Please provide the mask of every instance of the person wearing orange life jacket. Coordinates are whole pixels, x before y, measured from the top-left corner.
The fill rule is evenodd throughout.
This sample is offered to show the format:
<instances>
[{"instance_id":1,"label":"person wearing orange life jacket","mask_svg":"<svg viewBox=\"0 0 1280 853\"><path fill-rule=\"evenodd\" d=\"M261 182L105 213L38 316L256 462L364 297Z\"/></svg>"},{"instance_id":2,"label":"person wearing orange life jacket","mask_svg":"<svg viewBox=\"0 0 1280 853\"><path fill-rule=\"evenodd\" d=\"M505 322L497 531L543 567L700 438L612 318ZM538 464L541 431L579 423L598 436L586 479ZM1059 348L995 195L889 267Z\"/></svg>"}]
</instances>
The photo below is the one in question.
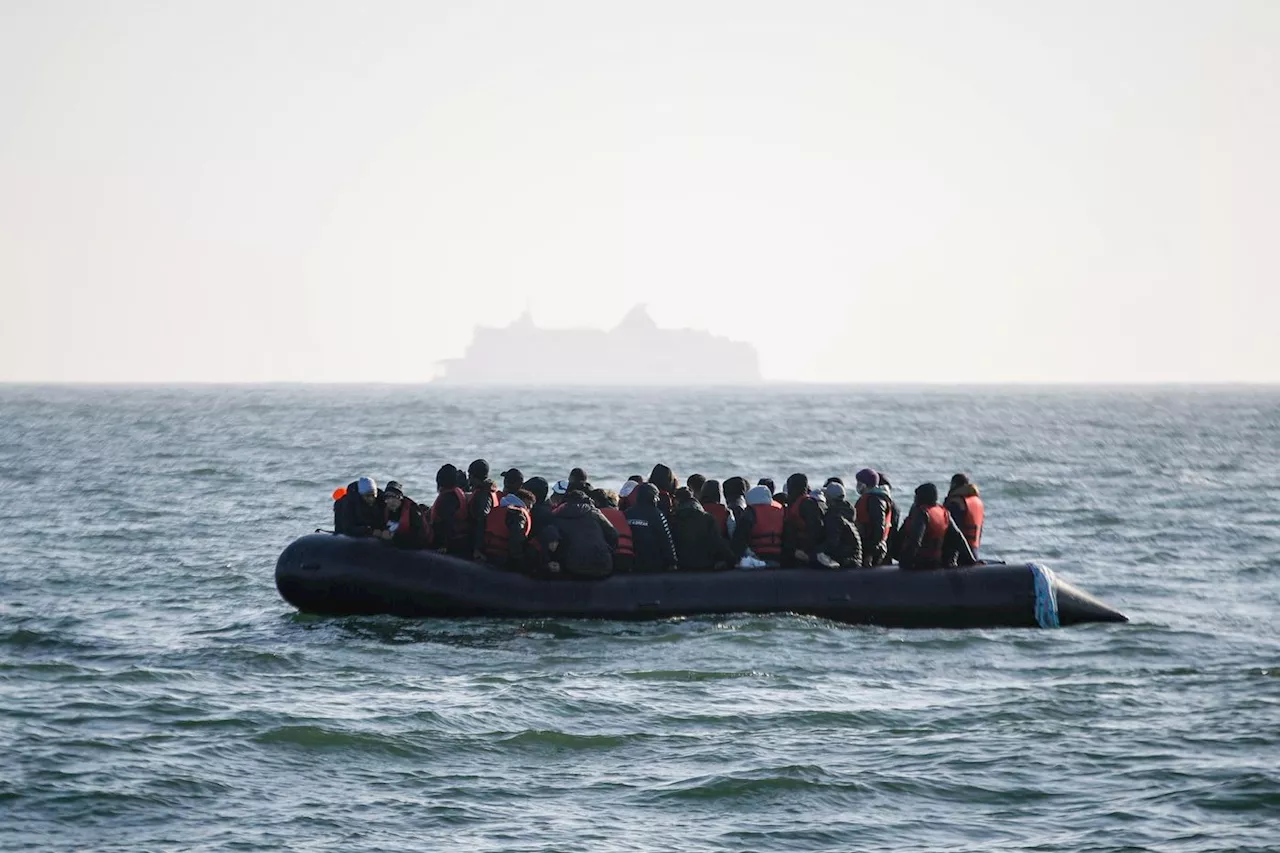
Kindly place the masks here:
<instances>
[{"instance_id":1,"label":"person wearing orange life jacket","mask_svg":"<svg viewBox=\"0 0 1280 853\"><path fill-rule=\"evenodd\" d=\"M730 515L729 508L722 502L721 491L721 485L718 480L710 479L704 483L698 496L703 509L715 520L718 533L727 543L729 539L728 522Z\"/></svg>"},{"instance_id":2,"label":"person wearing orange life jacket","mask_svg":"<svg viewBox=\"0 0 1280 853\"><path fill-rule=\"evenodd\" d=\"M977 486L973 484L967 474L957 473L951 478L949 491L943 504L965 537L973 554L977 556L981 542L984 523L984 505Z\"/></svg>"},{"instance_id":3,"label":"person wearing orange life jacket","mask_svg":"<svg viewBox=\"0 0 1280 853\"><path fill-rule=\"evenodd\" d=\"M886 488L879 486L879 474L871 468L864 468L855 475L858 498L854 506L855 522L861 541L862 566L867 567L885 564L890 561L890 550L895 509L892 498Z\"/></svg>"},{"instance_id":4,"label":"person wearing orange life jacket","mask_svg":"<svg viewBox=\"0 0 1280 853\"><path fill-rule=\"evenodd\" d=\"M469 465L467 473L469 495L467 502L467 511L472 539L472 549L471 560L481 560L484 556L484 546L485 526L489 513L497 507L500 499L496 485L489 477L490 469L489 463L483 459L476 459Z\"/></svg>"},{"instance_id":5,"label":"person wearing orange life jacket","mask_svg":"<svg viewBox=\"0 0 1280 853\"><path fill-rule=\"evenodd\" d=\"M808 477L802 473L793 473L786 481L787 504L784 521L782 553L784 566L801 566L816 565L816 556L823 538L823 507L810 492Z\"/></svg>"},{"instance_id":6,"label":"person wearing orange life jacket","mask_svg":"<svg viewBox=\"0 0 1280 853\"><path fill-rule=\"evenodd\" d=\"M420 507L411 499L405 496L399 483L395 481L389 481L382 492L384 509L384 528L375 532L374 536L390 542L398 547L414 549L427 547L429 543L429 528L424 524Z\"/></svg>"},{"instance_id":7,"label":"person wearing orange life jacket","mask_svg":"<svg viewBox=\"0 0 1280 853\"><path fill-rule=\"evenodd\" d=\"M532 523L529 507L533 505L536 499L528 490L521 489L502 498L498 507L493 509L486 518L484 532L484 557L489 564L502 568L524 570L526 562L526 545L529 539Z\"/></svg>"},{"instance_id":8,"label":"person wearing orange life jacket","mask_svg":"<svg viewBox=\"0 0 1280 853\"><path fill-rule=\"evenodd\" d=\"M444 464L436 474L437 496L431 507L430 516L433 547L441 552L468 559L473 558L474 550L469 520L466 494L457 484L457 468L451 464Z\"/></svg>"},{"instance_id":9,"label":"person wearing orange life jacket","mask_svg":"<svg viewBox=\"0 0 1280 853\"><path fill-rule=\"evenodd\" d=\"M747 556L748 550L761 560L777 565L781 562L785 511L781 504L774 500L768 486L759 485L748 490L745 496L746 508L738 518L731 545L735 560L740 561Z\"/></svg>"},{"instance_id":10,"label":"person wearing orange life jacket","mask_svg":"<svg viewBox=\"0 0 1280 853\"><path fill-rule=\"evenodd\" d=\"M925 483L915 489L915 501L902 528L898 561L903 569L934 569L947 567L975 565L976 560L962 532L945 508L938 504L938 489L933 483Z\"/></svg>"},{"instance_id":11,"label":"person wearing orange life jacket","mask_svg":"<svg viewBox=\"0 0 1280 853\"><path fill-rule=\"evenodd\" d=\"M589 497L600 512L618 532L618 543L613 556L614 573L629 573L634 570L635 552L634 540L632 530L623 511L618 506L619 502L617 493L606 489L595 489L590 492Z\"/></svg>"}]
</instances>

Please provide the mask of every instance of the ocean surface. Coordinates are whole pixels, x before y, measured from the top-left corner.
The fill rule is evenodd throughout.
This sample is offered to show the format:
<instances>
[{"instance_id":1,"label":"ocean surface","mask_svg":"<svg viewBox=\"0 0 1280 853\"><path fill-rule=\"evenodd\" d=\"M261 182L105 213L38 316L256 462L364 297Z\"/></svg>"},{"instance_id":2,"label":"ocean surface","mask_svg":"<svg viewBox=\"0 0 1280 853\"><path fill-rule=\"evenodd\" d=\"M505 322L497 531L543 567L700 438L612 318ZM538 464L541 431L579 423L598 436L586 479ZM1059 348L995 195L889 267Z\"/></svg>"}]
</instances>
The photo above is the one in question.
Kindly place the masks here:
<instances>
[{"instance_id":1,"label":"ocean surface","mask_svg":"<svg viewBox=\"0 0 1280 853\"><path fill-rule=\"evenodd\" d=\"M803 850L1274 851L1280 848L1280 389L766 389L731 391L475 391L406 387L5 388L0 399L0 849L118 851L783 851ZM1045 561L1066 579L1129 614L1133 622L1056 630L905 631L850 627L799 617L698 618L638 624L546 620L437 622L300 616L275 593L274 559L293 537L332 524L330 491L361 474L401 480L410 496L430 500L437 466L478 457L556 479L580 463L597 484L614 485L662 460L683 475L851 475L865 464L887 471L900 491L969 470L987 502L986 557Z\"/></svg>"}]
</instances>

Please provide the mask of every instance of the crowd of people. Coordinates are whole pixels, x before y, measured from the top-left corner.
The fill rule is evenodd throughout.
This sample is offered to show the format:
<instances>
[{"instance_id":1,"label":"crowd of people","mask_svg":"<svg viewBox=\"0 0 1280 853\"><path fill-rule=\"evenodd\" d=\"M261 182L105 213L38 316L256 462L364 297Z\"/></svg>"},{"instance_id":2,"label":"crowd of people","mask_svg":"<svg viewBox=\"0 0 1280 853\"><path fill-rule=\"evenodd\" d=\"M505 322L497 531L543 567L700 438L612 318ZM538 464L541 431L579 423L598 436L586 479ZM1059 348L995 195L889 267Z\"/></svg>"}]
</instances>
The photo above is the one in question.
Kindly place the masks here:
<instances>
[{"instance_id":1,"label":"crowd of people","mask_svg":"<svg viewBox=\"0 0 1280 853\"><path fill-rule=\"evenodd\" d=\"M667 465L656 464L648 478L633 474L617 491L593 487L581 467L555 483L537 475L528 479L516 468L501 472L501 488L490 476L490 464L478 458L463 471L447 463L436 473L437 497L429 507L414 502L394 480L379 489L373 478L363 477L334 493L334 532L355 537L375 537L402 548L427 549L539 577L601 578L614 573L780 567L854 568L898 564L905 569L931 569L976 564L985 512L978 488L966 474L955 474L943 502L933 482L920 485L904 518L885 474L866 467L856 473L852 496L840 478L831 476L820 488L813 488L806 473L791 474L780 492L768 477L751 484L739 475L720 481L692 473L683 486Z\"/></svg>"}]
</instances>

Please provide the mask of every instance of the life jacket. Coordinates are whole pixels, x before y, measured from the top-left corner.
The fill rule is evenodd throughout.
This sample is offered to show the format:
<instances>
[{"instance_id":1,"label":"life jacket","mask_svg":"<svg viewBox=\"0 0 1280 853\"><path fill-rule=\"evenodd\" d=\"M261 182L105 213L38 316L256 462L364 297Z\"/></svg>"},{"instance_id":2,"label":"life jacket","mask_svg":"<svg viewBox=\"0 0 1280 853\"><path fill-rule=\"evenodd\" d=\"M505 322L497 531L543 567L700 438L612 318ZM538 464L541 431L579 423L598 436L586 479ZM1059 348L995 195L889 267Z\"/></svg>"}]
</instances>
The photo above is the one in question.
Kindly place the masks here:
<instances>
[{"instance_id":1,"label":"life jacket","mask_svg":"<svg viewBox=\"0 0 1280 853\"><path fill-rule=\"evenodd\" d=\"M811 495L803 495L785 508L785 524L794 530L794 536L801 544L812 543L814 538L802 513L802 506L809 501L817 502Z\"/></svg>"},{"instance_id":2,"label":"life jacket","mask_svg":"<svg viewBox=\"0 0 1280 853\"><path fill-rule=\"evenodd\" d=\"M870 515L869 508L869 503L872 498L880 498L885 497L883 493L867 491L860 495L855 505L855 524L862 526L869 524ZM893 530L893 505L890 499L885 507L884 515L883 530L884 541L888 541Z\"/></svg>"},{"instance_id":3,"label":"life jacket","mask_svg":"<svg viewBox=\"0 0 1280 853\"><path fill-rule=\"evenodd\" d=\"M781 554L783 529L785 518L785 510L779 505L771 504L769 505L758 505L750 507L754 515L754 522L751 529L748 545L757 556L764 558L778 558Z\"/></svg>"},{"instance_id":4,"label":"life jacket","mask_svg":"<svg viewBox=\"0 0 1280 853\"><path fill-rule=\"evenodd\" d=\"M972 551L976 554L980 544L984 521L984 506L980 497L976 495L964 496L966 497L952 499L963 503L965 510L963 516L955 519L959 528L967 541Z\"/></svg>"},{"instance_id":5,"label":"life jacket","mask_svg":"<svg viewBox=\"0 0 1280 853\"><path fill-rule=\"evenodd\" d=\"M943 547L945 536L950 524L950 516L943 506L935 505L923 508L925 519L925 531L918 551L915 556L915 562L929 566L941 566Z\"/></svg>"},{"instance_id":6,"label":"life jacket","mask_svg":"<svg viewBox=\"0 0 1280 853\"><path fill-rule=\"evenodd\" d=\"M430 516L431 524L433 528L439 518L440 496L447 492L451 492L456 495L458 502L458 508L454 516L452 534L455 540L461 540L470 536L470 525L469 504L466 493L460 488L455 486L443 491L432 504ZM450 543L438 543L444 546Z\"/></svg>"},{"instance_id":7,"label":"life jacket","mask_svg":"<svg viewBox=\"0 0 1280 853\"><path fill-rule=\"evenodd\" d=\"M717 502L708 502L702 504L704 510L714 518L717 525L717 529L722 537L728 538L728 531L727 522L729 515L728 507L721 503Z\"/></svg>"},{"instance_id":8,"label":"life jacket","mask_svg":"<svg viewBox=\"0 0 1280 853\"><path fill-rule=\"evenodd\" d=\"M500 506L500 494L497 490L491 489L488 492L491 503L491 510L489 515L492 515L492 509ZM481 496L473 491L468 497L467 503L468 515L474 520L475 516L472 513L472 501L483 500Z\"/></svg>"},{"instance_id":9,"label":"life jacket","mask_svg":"<svg viewBox=\"0 0 1280 853\"><path fill-rule=\"evenodd\" d=\"M617 548L615 554L617 556L629 556L634 557L635 553L633 536L630 525L622 510L610 507L600 508L601 513L617 531L619 536Z\"/></svg>"},{"instance_id":10,"label":"life jacket","mask_svg":"<svg viewBox=\"0 0 1280 853\"><path fill-rule=\"evenodd\" d=\"M500 507L495 511L491 511L486 518L483 547L483 552L491 562L500 563L505 562L509 556L511 530L507 527L508 511L515 510L524 516L524 529L526 537L531 529L531 519L529 511L525 507L512 507Z\"/></svg>"}]
</instances>

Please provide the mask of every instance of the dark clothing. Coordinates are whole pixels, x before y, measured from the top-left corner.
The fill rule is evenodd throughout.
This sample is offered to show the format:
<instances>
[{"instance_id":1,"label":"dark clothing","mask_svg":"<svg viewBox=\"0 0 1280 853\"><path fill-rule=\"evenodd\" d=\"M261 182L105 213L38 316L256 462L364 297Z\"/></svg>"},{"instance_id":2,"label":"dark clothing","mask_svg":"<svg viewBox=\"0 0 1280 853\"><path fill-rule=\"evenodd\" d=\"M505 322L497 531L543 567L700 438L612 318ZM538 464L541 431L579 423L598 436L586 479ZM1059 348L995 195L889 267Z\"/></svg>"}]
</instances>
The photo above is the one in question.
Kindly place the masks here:
<instances>
[{"instance_id":1,"label":"dark clothing","mask_svg":"<svg viewBox=\"0 0 1280 853\"><path fill-rule=\"evenodd\" d=\"M940 564L935 564L918 558L926 531L926 517L919 504L913 506L900 533L899 563L903 569L927 569L944 567L969 566L976 564L976 560L962 532L951 517L947 515L947 529L944 536Z\"/></svg>"},{"instance_id":2,"label":"dark clothing","mask_svg":"<svg viewBox=\"0 0 1280 853\"><path fill-rule=\"evenodd\" d=\"M589 502L572 501L562 505L555 513L554 526L558 532L559 544L557 551L549 558L560 563L564 571L573 576L584 578L604 578L612 573L612 553L617 547L618 533L609 521Z\"/></svg>"},{"instance_id":3,"label":"dark clothing","mask_svg":"<svg viewBox=\"0 0 1280 853\"><path fill-rule=\"evenodd\" d=\"M380 497L371 504L367 503L359 493L357 483L353 482L347 489L346 494L334 503L334 527L336 533L357 537L370 536L375 531L384 528L383 514L384 508Z\"/></svg>"},{"instance_id":4,"label":"dark clothing","mask_svg":"<svg viewBox=\"0 0 1280 853\"><path fill-rule=\"evenodd\" d=\"M752 506L746 506L740 510L737 516L736 526L730 542L732 557L735 563L743 558L751 545L753 532L756 521L756 508ZM764 555L756 554L759 558L777 564L777 555Z\"/></svg>"},{"instance_id":5,"label":"dark clothing","mask_svg":"<svg viewBox=\"0 0 1280 853\"><path fill-rule=\"evenodd\" d=\"M676 488L676 479L668 466L661 464L654 466L649 479L649 484L653 485L657 490L656 504L669 520L674 508L672 494Z\"/></svg>"},{"instance_id":6,"label":"dark clothing","mask_svg":"<svg viewBox=\"0 0 1280 853\"><path fill-rule=\"evenodd\" d=\"M517 507L500 507L492 508L492 513L504 513L507 539L507 552L503 555L489 555L492 562L499 566L503 566L511 568L523 568L526 564L526 544L529 537L529 531L526 527L526 515Z\"/></svg>"},{"instance_id":7,"label":"dark clothing","mask_svg":"<svg viewBox=\"0 0 1280 853\"><path fill-rule=\"evenodd\" d=\"M489 513L494 507L495 502L494 497L497 491L496 486L492 480L486 479L475 486L474 490L468 495L468 515L470 519L471 535L473 553L483 553L485 527Z\"/></svg>"},{"instance_id":8,"label":"dark clothing","mask_svg":"<svg viewBox=\"0 0 1280 853\"><path fill-rule=\"evenodd\" d=\"M466 530L458 522L459 499L457 492L451 488L439 494L433 507L434 518L432 536L434 547L447 549L448 553L470 560L474 553L471 540L466 534Z\"/></svg>"},{"instance_id":9,"label":"dark clothing","mask_svg":"<svg viewBox=\"0 0 1280 853\"><path fill-rule=\"evenodd\" d=\"M885 530L886 516L891 519L896 511L890 496L876 487L863 493L859 498L866 510L866 516L857 522L858 532L861 540L862 566L876 566L890 561L890 542Z\"/></svg>"},{"instance_id":10,"label":"dark clothing","mask_svg":"<svg viewBox=\"0 0 1280 853\"><path fill-rule=\"evenodd\" d=\"M555 513L545 500L539 499L535 505L529 509L532 523L531 536L539 536L547 526L554 523Z\"/></svg>"},{"instance_id":11,"label":"dark clothing","mask_svg":"<svg viewBox=\"0 0 1280 853\"><path fill-rule=\"evenodd\" d=\"M854 507L846 500L829 500L824 518L824 534L820 551L839 563L843 567L856 567L862 564L861 541L854 520Z\"/></svg>"},{"instance_id":12,"label":"dark clothing","mask_svg":"<svg viewBox=\"0 0 1280 853\"><path fill-rule=\"evenodd\" d=\"M625 515L632 532L635 552L634 572L657 572L675 568L677 564L676 550L668 519L656 504L657 490L650 484L643 484L635 489L632 494L635 499L633 506L626 511Z\"/></svg>"},{"instance_id":13,"label":"dark clothing","mask_svg":"<svg viewBox=\"0 0 1280 853\"><path fill-rule=\"evenodd\" d=\"M384 527L393 522L397 524L391 542L398 547L412 549L425 548L428 544L428 535L421 508L413 500L402 496L400 509L393 513L384 504Z\"/></svg>"},{"instance_id":14,"label":"dark clothing","mask_svg":"<svg viewBox=\"0 0 1280 853\"><path fill-rule=\"evenodd\" d=\"M784 565L815 565L818 546L822 541L824 528L823 509L817 500L802 494L794 499L795 507L788 510L786 522L784 526L782 551ZM798 560L794 554L798 551L803 551L808 558L804 561ZM800 523L795 522L794 512L800 513Z\"/></svg>"},{"instance_id":15,"label":"dark clothing","mask_svg":"<svg viewBox=\"0 0 1280 853\"><path fill-rule=\"evenodd\" d=\"M728 543L720 534L718 525L714 517L704 510L698 500L683 500L676 508L672 519L673 535L678 564L682 570L706 570L719 567L728 567L733 561L733 555Z\"/></svg>"}]
</instances>

